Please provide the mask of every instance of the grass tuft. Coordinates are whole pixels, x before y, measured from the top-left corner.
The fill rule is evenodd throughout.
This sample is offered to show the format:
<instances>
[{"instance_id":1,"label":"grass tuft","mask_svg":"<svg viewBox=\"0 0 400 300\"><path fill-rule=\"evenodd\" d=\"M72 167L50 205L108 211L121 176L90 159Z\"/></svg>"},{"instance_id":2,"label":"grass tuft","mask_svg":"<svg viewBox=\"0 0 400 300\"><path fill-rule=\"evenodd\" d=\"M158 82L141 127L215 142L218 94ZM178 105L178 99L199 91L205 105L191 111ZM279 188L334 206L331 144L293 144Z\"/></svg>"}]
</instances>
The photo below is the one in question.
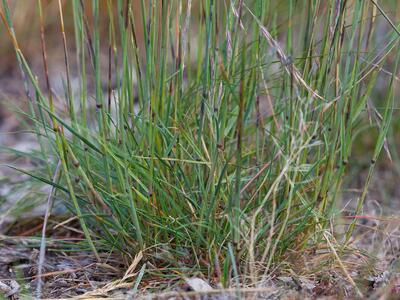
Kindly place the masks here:
<instances>
[{"instance_id":1,"label":"grass tuft","mask_svg":"<svg viewBox=\"0 0 400 300\"><path fill-rule=\"evenodd\" d=\"M394 91L399 59L399 30L377 2L360 0L296 1L233 0L229 1L121 1L59 1L60 35L64 50L65 90L62 96L55 96L48 68L43 6L37 2L44 70L45 88L40 84L19 46L7 1L3 0L0 16L13 44L26 86L26 94L31 106L30 115L46 165L30 174L45 184L51 184L56 165L61 162L61 178L54 188L65 197L65 204L78 217L88 245L100 261L99 251L117 251L131 257L140 251L150 260L168 269L190 268L210 274L220 274L220 281L226 285L234 276L249 275L255 282L292 254L327 245L351 284L355 284L339 257L347 248L356 223L352 221L342 237L334 238L331 225L339 215L338 201L354 157L352 153L354 139L360 130L373 130L377 136L365 186L353 213L360 213L378 159L385 145L394 103ZM65 30L66 20L73 23L74 36L68 36ZM378 25L389 24L384 33Z\"/></svg>"}]
</instances>

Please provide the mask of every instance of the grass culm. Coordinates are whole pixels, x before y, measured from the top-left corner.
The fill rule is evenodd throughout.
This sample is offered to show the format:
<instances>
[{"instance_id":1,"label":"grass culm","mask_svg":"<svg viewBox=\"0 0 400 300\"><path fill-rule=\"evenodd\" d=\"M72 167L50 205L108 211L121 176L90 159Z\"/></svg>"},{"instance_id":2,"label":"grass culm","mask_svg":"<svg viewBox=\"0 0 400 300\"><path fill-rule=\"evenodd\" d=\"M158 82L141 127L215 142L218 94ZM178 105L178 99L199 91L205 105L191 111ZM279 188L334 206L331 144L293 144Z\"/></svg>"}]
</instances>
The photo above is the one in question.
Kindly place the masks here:
<instances>
[{"instance_id":1,"label":"grass culm","mask_svg":"<svg viewBox=\"0 0 400 300\"><path fill-rule=\"evenodd\" d=\"M33 49L43 54L43 73L35 75L19 46L19 38L13 29L12 14L6 0L3 0L0 15L15 50L25 84L31 125L42 150L32 155L42 164L34 170L24 170L34 179L54 187L54 192L63 197L65 205L79 219L86 245L99 258L99 252L118 252L129 258L141 250L148 260L167 270L200 271L207 275L218 273L223 284L228 287L231 278L239 276L256 280L269 273L292 253L300 253L325 246L337 260L349 245L355 226L354 221L341 234L332 231L334 222L340 215L339 200L353 157L352 152L355 136L361 131L369 129L376 139L364 188L357 201L354 214L360 213L376 163L385 145L394 102L394 88L400 55L398 29L375 1L354 0L302 1L227 0L107 1L58 1L60 40L63 44L64 94L58 96L52 87L46 50L45 9L39 0L36 7L40 25L41 49ZM74 35L65 34L65 21L73 27ZM384 35L377 24L387 25ZM58 164L61 176L53 176ZM64 18L67 10L71 19Z\"/></svg>"}]
</instances>

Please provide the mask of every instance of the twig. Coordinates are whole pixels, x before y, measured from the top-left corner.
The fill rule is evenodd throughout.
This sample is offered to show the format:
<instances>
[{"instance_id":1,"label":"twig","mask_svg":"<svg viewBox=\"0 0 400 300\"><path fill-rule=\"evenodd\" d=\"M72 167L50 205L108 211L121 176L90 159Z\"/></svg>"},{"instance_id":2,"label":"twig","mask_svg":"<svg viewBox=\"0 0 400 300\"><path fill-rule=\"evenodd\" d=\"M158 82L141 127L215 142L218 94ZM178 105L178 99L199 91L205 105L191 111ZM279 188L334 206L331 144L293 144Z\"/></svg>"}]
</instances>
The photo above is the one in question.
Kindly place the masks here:
<instances>
[{"instance_id":1,"label":"twig","mask_svg":"<svg viewBox=\"0 0 400 300\"><path fill-rule=\"evenodd\" d=\"M46 229L52 206L53 206L53 202L55 191L55 186L53 185L47 199L47 204L43 223L41 240L39 256L38 267L37 277L38 277L36 292L36 296L39 300L41 297L41 292L43 283L42 279L42 275L43 265L45 260L46 244ZM56 169L53 176L52 183L56 183L58 180L61 162L58 161Z\"/></svg>"}]
</instances>

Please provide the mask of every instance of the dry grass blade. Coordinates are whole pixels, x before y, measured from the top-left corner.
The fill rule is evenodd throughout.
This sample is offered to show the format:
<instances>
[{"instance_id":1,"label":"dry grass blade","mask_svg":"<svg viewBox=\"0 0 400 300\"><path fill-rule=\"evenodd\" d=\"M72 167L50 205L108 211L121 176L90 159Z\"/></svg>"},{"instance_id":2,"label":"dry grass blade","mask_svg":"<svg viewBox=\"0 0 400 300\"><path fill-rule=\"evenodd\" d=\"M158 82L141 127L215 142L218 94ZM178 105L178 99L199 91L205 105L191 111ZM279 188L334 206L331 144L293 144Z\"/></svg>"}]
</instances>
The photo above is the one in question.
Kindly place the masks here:
<instances>
[{"instance_id":1,"label":"dry grass blade","mask_svg":"<svg viewBox=\"0 0 400 300\"><path fill-rule=\"evenodd\" d=\"M97 297L95 296L107 296L111 292L118 289L127 289L132 287L134 283L129 282L133 277L137 276L138 272L134 273L143 256L142 252L140 252L134 257L133 261L127 270L122 278L106 284L106 285L98 289L88 292L83 295L76 298L77 299L92 299Z\"/></svg>"},{"instance_id":2,"label":"dry grass blade","mask_svg":"<svg viewBox=\"0 0 400 300\"><path fill-rule=\"evenodd\" d=\"M345 266L339 256L335 248L332 244L330 240L330 238L326 232L323 233L323 234L326 241L327 241L328 245L336 259L340 267L348 280L355 289L357 293L358 297L362 298L364 297L362 293L357 286L353 279L348 272Z\"/></svg>"},{"instance_id":3,"label":"dry grass blade","mask_svg":"<svg viewBox=\"0 0 400 300\"><path fill-rule=\"evenodd\" d=\"M321 100L326 100L309 86L303 78L301 74L297 68L293 63L292 58L287 56L282 48L276 40L272 36L265 26L263 26L251 10L244 4L246 8L256 21L261 30L262 33L271 47L275 50L276 54L282 65L288 74L293 76L293 78L309 92L313 95L312 96Z\"/></svg>"}]
</instances>

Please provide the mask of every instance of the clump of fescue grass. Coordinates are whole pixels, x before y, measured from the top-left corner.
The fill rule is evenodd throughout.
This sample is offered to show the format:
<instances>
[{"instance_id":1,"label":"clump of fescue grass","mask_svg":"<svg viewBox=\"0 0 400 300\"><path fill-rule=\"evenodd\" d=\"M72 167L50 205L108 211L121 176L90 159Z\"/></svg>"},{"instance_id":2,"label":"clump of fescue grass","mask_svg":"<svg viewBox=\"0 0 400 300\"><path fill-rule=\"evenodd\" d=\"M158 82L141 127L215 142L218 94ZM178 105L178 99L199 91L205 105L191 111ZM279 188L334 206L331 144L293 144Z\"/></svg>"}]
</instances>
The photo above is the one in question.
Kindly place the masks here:
<instances>
[{"instance_id":1,"label":"clump of fescue grass","mask_svg":"<svg viewBox=\"0 0 400 300\"><path fill-rule=\"evenodd\" d=\"M369 121L377 136L368 176L355 213L360 212L376 162L384 145L392 113L394 82L399 58L398 31L383 10L372 1L216 1L140 1L140 14L134 13L130 1L85 1L71 0L75 37L64 34L63 7L60 2L59 13L65 56L65 110L58 108L48 75L45 31L41 31L46 89L42 89L19 48L13 29L7 2L3 1L1 16L14 45L25 81L32 121L42 150L43 168L31 175L47 184L51 184L66 197L66 204L79 219L87 241L95 255L100 251L117 251L129 255L141 250L169 269L186 267L220 273L221 281L226 284L230 278L248 274L256 278L271 271L272 266L283 260L288 251L300 252L325 244L337 260L351 237L355 222L350 225L339 247L329 228L338 211L337 203L346 174L351 165L351 150L355 132ZM385 96L374 101L375 84L385 67ZM61 162L61 180L55 184L51 181L57 163ZM390 25L384 37L377 29L378 18ZM99 27L105 22L109 25L108 35L100 35ZM75 39L75 50L68 49L67 39ZM38 17L43 25L43 10L38 1ZM73 76L79 79L79 87L76 91L72 85ZM103 48L108 48L108 60L101 59ZM100 9L108 11L108 17L100 17ZM76 60L77 70L71 70L71 60ZM143 41L138 40L138 32L143 32ZM377 101L382 110L373 109ZM367 107L373 117L368 121ZM383 42L376 45L377 35ZM101 78L108 78L105 86Z\"/></svg>"}]
</instances>

